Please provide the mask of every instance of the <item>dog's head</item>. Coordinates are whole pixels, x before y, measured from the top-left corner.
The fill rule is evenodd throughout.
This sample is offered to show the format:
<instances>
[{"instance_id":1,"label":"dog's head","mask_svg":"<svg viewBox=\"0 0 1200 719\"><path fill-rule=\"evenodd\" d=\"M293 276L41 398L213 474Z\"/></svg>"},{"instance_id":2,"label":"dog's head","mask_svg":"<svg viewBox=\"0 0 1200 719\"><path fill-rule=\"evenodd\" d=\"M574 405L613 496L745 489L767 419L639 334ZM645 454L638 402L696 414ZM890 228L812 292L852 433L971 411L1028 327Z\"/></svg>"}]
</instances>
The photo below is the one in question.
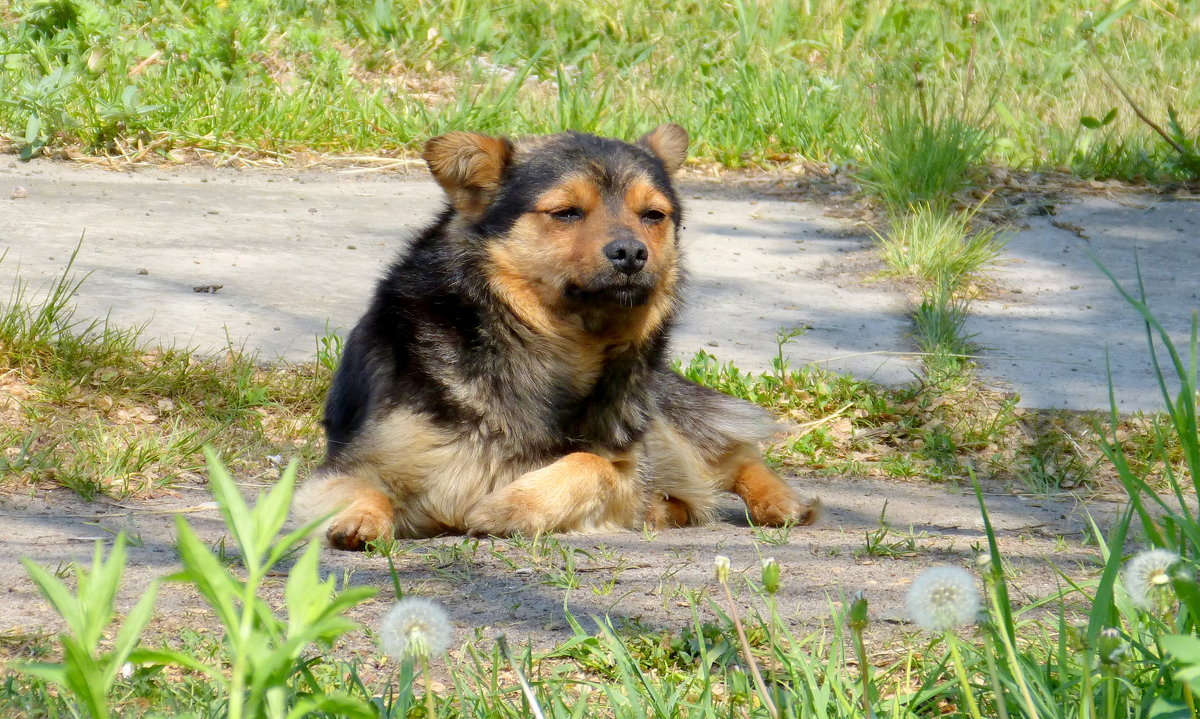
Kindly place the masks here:
<instances>
[{"instance_id":1,"label":"dog's head","mask_svg":"<svg viewBox=\"0 0 1200 719\"><path fill-rule=\"evenodd\" d=\"M557 334L572 326L625 341L645 336L661 326L672 310L679 276L677 234L682 212L669 176L686 160L688 134L678 125L664 123L633 144L574 132L517 141L458 131L429 140L423 155L433 174L448 195L463 230L482 244L488 281L495 292L536 330Z\"/></svg>"}]
</instances>

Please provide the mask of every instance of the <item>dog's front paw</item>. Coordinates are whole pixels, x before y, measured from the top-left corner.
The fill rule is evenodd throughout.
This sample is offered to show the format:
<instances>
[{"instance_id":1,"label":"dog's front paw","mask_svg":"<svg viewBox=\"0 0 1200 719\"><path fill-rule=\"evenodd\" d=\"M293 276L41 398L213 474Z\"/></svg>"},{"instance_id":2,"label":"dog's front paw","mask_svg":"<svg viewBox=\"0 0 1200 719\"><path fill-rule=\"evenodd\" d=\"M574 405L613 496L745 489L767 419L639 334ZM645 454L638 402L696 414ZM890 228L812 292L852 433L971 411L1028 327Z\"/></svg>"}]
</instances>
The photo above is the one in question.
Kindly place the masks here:
<instances>
[{"instance_id":1,"label":"dog's front paw","mask_svg":"<svg viewBox=\"0 0 1200 719\"><path fill-rule=\"evenodd\" d=\"M367 543L385 538L390 538L393 534L393 519L389 511L363 503L355 503L339 514L332 520L326 532L326 536L330 546L337 549L356 551L364 549Z\"/></svg>"},{"instance_id":2,"label":"dog's front paw","mask_svg":"<svg viewBox=\"0 0 1200 719\"><path fill-rule=\"evenodd\" d=\"M484 498L466 515L465 522L468 533L475 535L507 536L515 534L533 535L544 529L536 524L538 514L522 496L521 492L498 491Z\"/></svg>"}]
</instances>

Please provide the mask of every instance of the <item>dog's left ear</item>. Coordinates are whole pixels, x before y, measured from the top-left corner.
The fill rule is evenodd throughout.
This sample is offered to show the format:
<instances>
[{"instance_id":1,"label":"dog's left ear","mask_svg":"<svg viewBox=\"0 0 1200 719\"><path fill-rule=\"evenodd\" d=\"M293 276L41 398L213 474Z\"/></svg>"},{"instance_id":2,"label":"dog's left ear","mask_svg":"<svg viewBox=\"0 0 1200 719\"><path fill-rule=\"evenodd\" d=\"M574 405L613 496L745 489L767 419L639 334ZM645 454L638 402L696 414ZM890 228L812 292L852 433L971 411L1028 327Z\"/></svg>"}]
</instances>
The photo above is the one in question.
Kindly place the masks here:
<instances>
[{"instance_id":1,"label":"dog's left ear","mask_svg":"<svg viewBox=\"0 0 1200 719\"><path fill-rule=\"evenodd\" d=\"M662 162L668 174L672 174L681 167L686 159L689 142L689 136L686 130L679 125L672 123L666 123L658 126L638 140L637 144L649 150Z\"/></svg>"},{"instance_id":2,"label":"dog's left ear","mask_svg":"<svg viewBox=\"0 0 1200 719\"><path fill-rule=\"evenodd\" d=\"M498 189L502 175L512 156L513 146L509 140L475 133L461 132L453 132L430 139L426 144L422 156L437 181L447 193L455 207L464 214L477 214L483 211Z\"/></svg>"}]
</instances>

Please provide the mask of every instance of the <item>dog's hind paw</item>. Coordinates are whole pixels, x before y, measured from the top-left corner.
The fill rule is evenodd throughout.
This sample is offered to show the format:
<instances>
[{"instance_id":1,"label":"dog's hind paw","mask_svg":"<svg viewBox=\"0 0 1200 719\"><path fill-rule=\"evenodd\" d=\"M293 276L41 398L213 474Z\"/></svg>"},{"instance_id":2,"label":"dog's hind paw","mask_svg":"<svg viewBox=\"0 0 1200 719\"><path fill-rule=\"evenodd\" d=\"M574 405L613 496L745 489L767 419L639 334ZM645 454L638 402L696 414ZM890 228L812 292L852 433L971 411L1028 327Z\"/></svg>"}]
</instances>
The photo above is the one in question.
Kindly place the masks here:
<instances>
[{"instance_id":1,"label":"dog's hind paw","mask_svg":"<svg viewBox=\"0 0 1200 719\"><path fill-rule=\"evenodd\" d=\"M763 526L811 525L819 518L821 510L821 503L819 498L814 497L807 500L801 500L795 497L777 497L772 500L760 503L751 508L751 516L754 523Z\"/></svg>"},{"instance_id":2,"label":"dog's hind paw","mask_svg":"<svg viewBox=\"0 0 1200 719\"><path fill-rule=\"evenodd\" d=\"M337 549L359 551L365 548L368 542L391 537L393 533L393 519L390 512L358 501L333 518L326 532L326 536L330 546Z\"/></svg>"},{"instance_id":3,"label":"dog's hind paw","mask_svg":"<svg viewBox=\"0 0 1200 719\"><path fill-rule=\"evenodd\" d=\"M660 495L656 495L649 500L645 520L645 524L652 529L683 527L693 523L693 518L686 503L676 498Z\"/></svg>"}]
</instances>

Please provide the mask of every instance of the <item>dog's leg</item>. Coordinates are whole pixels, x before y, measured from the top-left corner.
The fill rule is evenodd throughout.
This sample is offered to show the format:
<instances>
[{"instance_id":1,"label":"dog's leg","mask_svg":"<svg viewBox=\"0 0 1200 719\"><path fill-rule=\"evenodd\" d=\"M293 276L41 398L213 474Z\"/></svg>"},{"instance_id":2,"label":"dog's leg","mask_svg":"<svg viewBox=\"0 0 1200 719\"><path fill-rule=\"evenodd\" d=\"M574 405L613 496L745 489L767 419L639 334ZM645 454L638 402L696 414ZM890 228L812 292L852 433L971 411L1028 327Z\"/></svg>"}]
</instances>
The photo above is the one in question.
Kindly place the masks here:
<instances>
[{"instance_id":1,"label":"dog's leg","mask_svg":"<svg viewBox=\"0 0 1200 719\"><path fill-rule=\"evenodd\" d=\"M739 495L746 505L753 523L762 526L779 526L787 524L809 525L817 520L820 510L819 499L801 500L792 488L766 465L754 448L746 447L732 454L732 491Z\"/></svg>"},{"instance_id":2,"label":"dog's leg","mask_svg":"<svg viewBox=\"0 0 1200 719\"><path fill-rule=\"evenodd\" d=\"M299 518L306 520L340 509L326 526L325 535L331 547L347 550L362 550L368 542L393 537L395 514L394 507L390 499L374 481L343 474L328 474L313 477L298 490L294 502L294 511Z\"/></svg>"},{"instance_id":3,"label":"dog's leg","mask_svg":"<svg viewBox=\"0 0 1200 719\"><path fill-rule=\"evenodd\" d=\"M510 484L488 494L468 513L466 520L467 530L474 534L508 535L519 533L530 535L547 532L592 531L638 527L644 511L644 493L638 482L636 463L628 458L610 460L588 452L577 452L565 456L549 465L523 475Z\"/></svg>"}]
</instances>

